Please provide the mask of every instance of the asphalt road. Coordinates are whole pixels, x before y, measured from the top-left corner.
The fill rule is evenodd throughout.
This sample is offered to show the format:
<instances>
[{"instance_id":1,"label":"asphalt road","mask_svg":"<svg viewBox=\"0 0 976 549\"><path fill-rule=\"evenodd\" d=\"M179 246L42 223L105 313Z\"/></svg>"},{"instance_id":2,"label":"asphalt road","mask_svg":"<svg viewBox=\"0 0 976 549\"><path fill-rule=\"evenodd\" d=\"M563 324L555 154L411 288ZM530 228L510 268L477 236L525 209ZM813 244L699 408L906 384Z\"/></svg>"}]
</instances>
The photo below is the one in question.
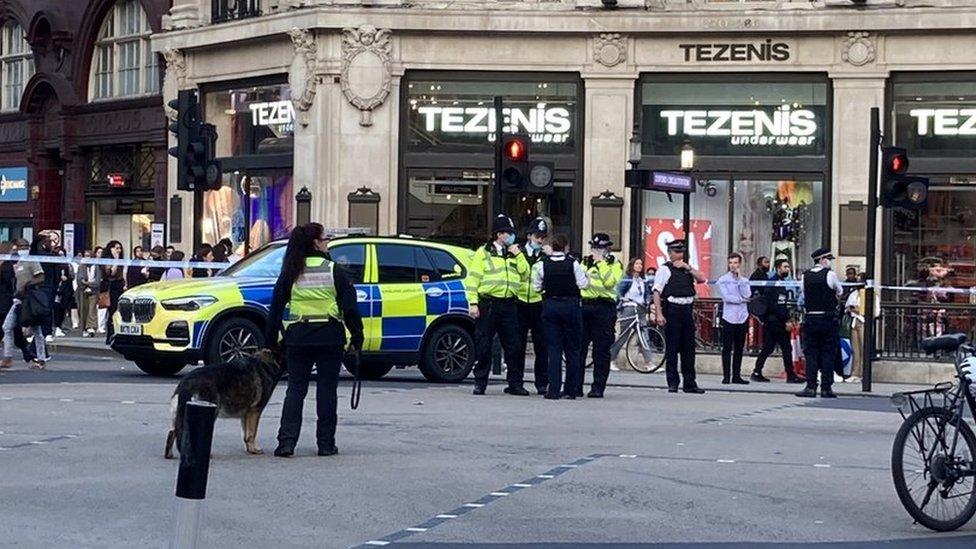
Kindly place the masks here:
<instances>
[{"instance_id":1,"label":"asphalt road","mask_svg":"<svg viewBox=\"0 0 976 549\"><path fill-rule=\"evenodd\" d=\"M697 396L645 388L611 388L604 400L551 401L502 395L500 383L491 384L487 397L472 397L470 385L440 386L425 383L417 372L408 370L366 386L359 411L348 410L349 380L340 384L339 456L324 458L314 456L314 391L310 391L304 434L294 459L271 458L284 390L280 386L262 420L258 438L268 455L246 455L237 419L217 422L202 542L205 547L353 547L365 544L416 547L714 547L879 547L972 548L976 542L976 520L954 535L937 535L913 524L896 499L888 470L890 446L901 417L883 399L858 397L808 401L781 394L713 393ZM0 374L0 547L166 547L171 537L177 462L162 459L173 381L152 379L120 361L60 358L45 372L18 370Z\"/></svg>"}]
</instances>

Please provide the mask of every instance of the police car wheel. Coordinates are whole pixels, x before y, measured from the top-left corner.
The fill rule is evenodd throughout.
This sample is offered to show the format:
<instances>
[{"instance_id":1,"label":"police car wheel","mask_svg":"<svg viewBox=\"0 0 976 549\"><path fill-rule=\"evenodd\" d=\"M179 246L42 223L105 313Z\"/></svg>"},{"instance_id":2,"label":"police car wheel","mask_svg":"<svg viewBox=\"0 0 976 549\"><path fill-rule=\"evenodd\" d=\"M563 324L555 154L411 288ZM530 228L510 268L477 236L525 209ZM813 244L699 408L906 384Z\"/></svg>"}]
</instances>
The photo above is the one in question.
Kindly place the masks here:
<instances>
[{"instance_id":1,"label":"police car wheel","mask_svg":"<svg viewBox=\"0 0 976 549\"><path fill-rule=\"evenodd\" d=\"M458 325L451 324L441 326L434 331L428 339L422 353L419 369L427 380L439 383L458 383L464 380L470 373L474 365L475 354L474 349L474 339L468 331Z\"/></svg>"},{"instance_id":2,"label":"police car wheel","mask_svg":"<svg viewBox=\"0 0 976 549\"><path fill-rule=\"evenodd\" d=\"M360 378L367 380L379 380L392 370L393 364L373 362L364 361L359 365L360 371ZM356 375L356 367L348 365L344 361L343 366L351 375Z\"/></svg>"},{"instance_id":3,"label":"police car wheel","mask_svg":"<svg viewBox=\"0 0 976 549\"><path fill-rule=\"evenodd\" d=\"M183 369L186 365L181 362L155 360L146 360L139 360L135 361L136 366L143 372L153 376L157 376L166 377L174 375Z\"/></svg>"},{"instance_id":4,"label":"police car wheel","mask_svg":"<svg viewBox=\"0 0 976 549\"><path fill-rule=\"evenodd\" d=\"M211 364L223 363L244 356L251 355L264 345L264 336L259 327L253 322L245 318L231 318L220 323L210 338L207 354L207 362Z\"/></svg>"}]
</instances>

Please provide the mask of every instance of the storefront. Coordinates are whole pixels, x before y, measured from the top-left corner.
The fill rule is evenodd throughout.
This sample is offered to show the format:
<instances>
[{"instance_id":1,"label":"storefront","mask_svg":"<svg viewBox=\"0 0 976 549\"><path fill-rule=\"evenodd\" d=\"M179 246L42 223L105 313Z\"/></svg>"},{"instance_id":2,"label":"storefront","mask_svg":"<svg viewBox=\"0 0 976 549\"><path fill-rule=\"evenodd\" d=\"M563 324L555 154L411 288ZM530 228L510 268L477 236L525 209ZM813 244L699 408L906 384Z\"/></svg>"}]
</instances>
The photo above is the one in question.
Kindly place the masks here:
<instances>
[{"instance_id":1,"label":"storefront","mask_svg":"<svg viewBox=\"0 0 976 549\"><path fill-rule=\"evenodd\" d=\"M26 166L0 167L0 204L7 205L26 205L28 198L28 170ZM33 234L33 221L28 218L21 219L4 217L0 222L0 242L4 242L18 238L30 239Z\"/></svg>"},{"instance_id":2,"label":"storefront","mask_svg":"<svg viewBox=\"0 0 976 549\"><path fill-rule=\"evenodd\" d=\"M511 216L517 227L524 227L537 216L550 219L553 231L567 233L578 250L581 213L582 194L582 83L576 74L506 74L453 72L445 73L417 71L407 73L402 85L399 194L399 232L421 236L466 237L471 240L487 239L493 213L496 209L493 177L496 117L493 105L495 96L503 97L504 133L528 135L530 160L554 162L554 189L551 194L501 193L501 204L497 209Z\"/></svg>"},{"instance_id":3,"label":"storefront","mask_svg":"<svg viewBox=\"0 0 976 549\"><path fill-rule=\"evenodd\" d=\"M216 191L206 191L198 203L196 242L215 243L225 238L231 239L237 254L252 250L274 239L286 238L294 225L295 190L293 186L293 160L295 115L290 89L285 77L276 77L207 86L203 89L205 121L215 125L217 130L216 156L227 158L223 163L223 187Z\"/></svg>"},{"instance_id":4,"label":"storefront","mask_svg":"<svg viewBox=\"0 0 976 549\"><path fill-rule=\"evenodd\" d=\"M889 211L885 213L883 278L887 284L900 285L972 287L976 284L976 127L976 72L916 73L894 73L890 79L888 98L893 145L907 149L910 160L909 173L930 178L927 206L921 211ZM940 301L969 302L969 296L946 294Z\"/></svg>"},{"instance_id":5,"label":"storefront","mask_svg":"<svg viewBox=\"0 0 976 549\"><path fill-rule=\"evenodd\" d=\"M642 76L638 86L637 104L642 143L641 169L677 170L682 147L694 150L696 191L690 198L690 261L714 280L726 270L726 256L734 250L743 254L749 272L758 257L787 258L800 268L807 265L811 251L830 242L830 181L831 89L825 74L676 74ZM665 242L683 237L681 195L635 189L632 219L632 248L639 246L647 265L656 266L667 261Z\"/></svg>"},{"instance_id":6,"label":"storefront","mask_svg":"<svg viewBox=\"0 0 976 549\"><path fill-rule=\"evenodd\" d=\"M128 255L134 246L151 247L151 229L155 212L155 187L157 164L157 150L153 145L147 144L120 145L96 146L87 150L90 166L85 194L87 209L87 221L93 245L104 245L111 240L118 240ZM76 246L80 249L84 240L79 234Z\"/></svg>"}]
</instances>

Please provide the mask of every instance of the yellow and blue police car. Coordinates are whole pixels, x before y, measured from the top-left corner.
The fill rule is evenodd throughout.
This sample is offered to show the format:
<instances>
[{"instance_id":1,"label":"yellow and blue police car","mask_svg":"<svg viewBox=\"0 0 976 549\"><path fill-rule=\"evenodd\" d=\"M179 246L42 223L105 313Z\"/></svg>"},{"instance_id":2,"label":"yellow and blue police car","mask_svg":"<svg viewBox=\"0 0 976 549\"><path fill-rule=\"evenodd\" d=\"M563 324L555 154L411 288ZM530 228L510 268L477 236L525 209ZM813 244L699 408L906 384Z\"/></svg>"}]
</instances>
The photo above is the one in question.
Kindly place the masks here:
<instances>
[{"instance_id":1,"label":"yellow and blue police car","mask_svg":"<svg viewBox=\"0 0 976 549\"><path fill-rule=\"evenodd\" d=\"M437 382L458 382L468 377L474 362L473 321L469 315L464 285L472 250L437 242L403 237L344 237L330 241L329 256L348 271L355 284L365 337L361 365L363 378L379 379L396 366L417 365L426 379ZM263 333L274 285L281 268L286 242L269 243L213 278L164 281L142 285L122 294L114 317L115 335L110 346L145 372L154 375L174 375L187 364L223 362L254 351L264 345Z\"/></svg>"}]
</instances>

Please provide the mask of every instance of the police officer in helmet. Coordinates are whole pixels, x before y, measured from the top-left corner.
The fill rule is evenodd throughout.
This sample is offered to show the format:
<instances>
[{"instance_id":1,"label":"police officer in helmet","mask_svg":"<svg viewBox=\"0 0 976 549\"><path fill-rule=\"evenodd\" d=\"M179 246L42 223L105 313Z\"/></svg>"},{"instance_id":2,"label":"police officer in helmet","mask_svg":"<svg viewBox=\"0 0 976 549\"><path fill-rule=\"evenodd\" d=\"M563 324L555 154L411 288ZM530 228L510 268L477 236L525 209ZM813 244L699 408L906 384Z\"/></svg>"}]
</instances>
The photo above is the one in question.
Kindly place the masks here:
<instances>
[{"instance_id":1,"label":"police officer in helmet","mask_svg":"<svg viewBox=\"0 0 976 549\"><path fill-rule=\"evenodd\" d=\"M610 370L610 349L613 343L616 320L616 307L617 287L623 275L623 265L610 254L612 243L606 233L595 233L589 244L591 253L582 261L590 284L581 292L583 300L583 333L581 353L581 365L585 365L590 341L593 345L593 380L588 398L603 398ZM580 376L575 396L583 396L583 376Z\"/></svg>"},{"instance_id":2,"label":"police officer in helmet","mask_svg":"<svg viewBox=\"0 0 976 549\"><path fill-rule=\"evenodd\" d=\"M517 294L526 272L519 259L520 249L515 243L516 229L510 217L500 213L494 220L492 226L492 239L474 252L465 283L470 315L475 319L476 363L474 368L475 386L473 395L485 395L490 368L492 342L497 333L508 368L507 375L508 386L504 393L526 397L529 393L522 386L523 375L517 355L519 344Z\"/></svg>"},{"instance_id":3,"label":"police officer in helmet","mask_svg":"<svg viewBox=\"0 0 976 549\"><path fill-rule=\"evenodd\" d=\"M544 218L537 217L529 224L524 251L519 253L520 270L525 272L518 291L518 301L517 306L519 326L519 344L516 356L518 364L508 366L515 369L518 374L517 385L522 386L522 377L524 373L528 333L531 329L534 355L534 383L538 394L545 394L548 384L548 363L542 315L543 306L541 293L533 287L531 276L533 266L541 261L545 255L543 251L548 234L548 224Z\"/></svg>"},{"instance_id":4,"label":"police officer in helmet","mask_svg":"<svg viewBox=\"0 0 976 549\"><path fill-rule=\"evenodd\" d=\"M657 324L664 327L666 344L666 375L669 392L676 393L683 376L683 389L684 393L701 394L706 392L697 386L695 367L695 326L693 316L693 304L696 296L695 283L702 283L706 281L705 275L692 267L685 259L686 247L682 239L667 243L669 261L658 269L652 289L653 295L655 316ZM678 361L680 355L681 377L678 373Z\"/></svg>"},{"instance_id":5,"label":"police officer in helmet","mask_svg":"<svg viewBox=\"0 0 976 549\"><path fill-rule=\"evenodd\" d=\"M308 223L293 230L287 245L281 272L274 288L265 337L268 348L277 348L281 327L285 325L283 342L289 379L283 407L275 457L291 457L294 453L302 422L302 409L313 367L317 367L316 403L317 415L316 436L319 456L336 455L337 392L340 364L346 342L346 329L352 334L347 352L358 354L362 348L364 336L355 290L351 279L342 267L329 259L327 248L330 236L319 223Z\"/></svg>"},{"instance_id":6,"label":"police officer in helmet","mask_svg":"<svg viewBox=\"0 0 976 549\"><path fill-rule=\"evenodd\" d=\"M803 327L804 354L806 361L806 387L795 396L809 398L817 396L817 373L820 372L820 397L825 398L836 398L832 386L837 353L840 343L837 309L839 304L838 299L843 294L843 288L835 272L830 269L834 257L828 248L819 248L811 256L816 265L804 273L802 278L805 315Z\"/></svg>"}]
</instances>

